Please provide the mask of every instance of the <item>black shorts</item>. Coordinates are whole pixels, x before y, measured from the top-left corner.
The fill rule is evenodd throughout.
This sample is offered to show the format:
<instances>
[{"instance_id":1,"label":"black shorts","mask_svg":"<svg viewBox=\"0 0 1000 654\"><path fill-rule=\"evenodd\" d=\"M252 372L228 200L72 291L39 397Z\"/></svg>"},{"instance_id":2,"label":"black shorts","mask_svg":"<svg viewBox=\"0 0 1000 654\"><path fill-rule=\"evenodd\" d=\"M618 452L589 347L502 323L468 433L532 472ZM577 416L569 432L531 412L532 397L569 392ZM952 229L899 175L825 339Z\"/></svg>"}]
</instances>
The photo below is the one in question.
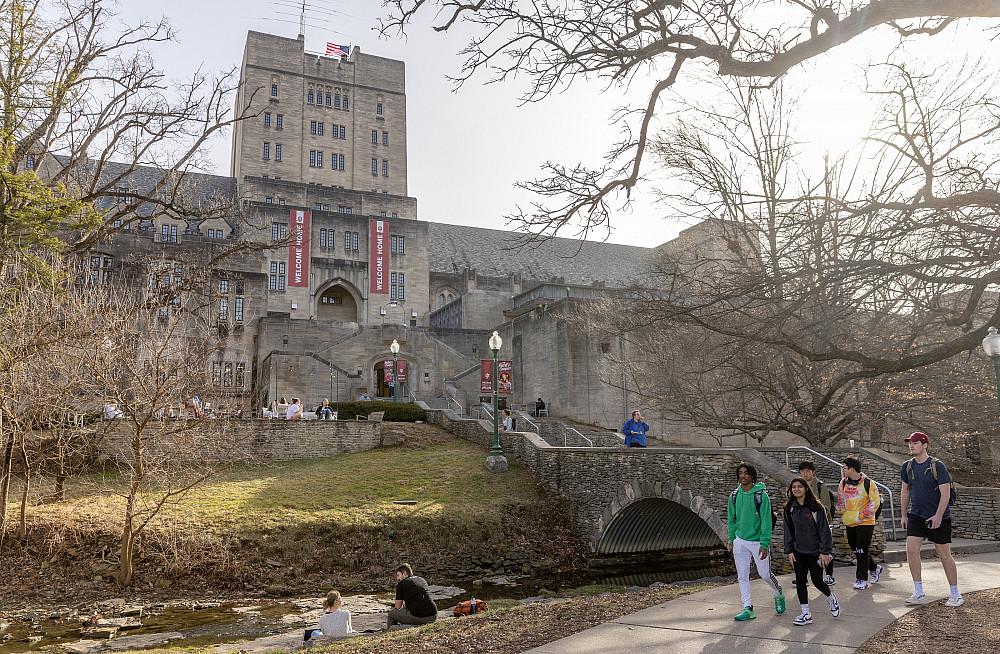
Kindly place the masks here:
<instances>
[{"instance_id":1,"label":"black shorts","mask_svg":"<svg viewBox=\"0 0 1000 654\"><path fill-rule=\"evenodd\" d=\"M952 542L952 524L950 518L943 519L939 528L935 529L930 529L926 523L928 519L909 513L907 516L907 537L914 536L927 539L936 544L948 544Z\"/></svg>"}]
</instances>

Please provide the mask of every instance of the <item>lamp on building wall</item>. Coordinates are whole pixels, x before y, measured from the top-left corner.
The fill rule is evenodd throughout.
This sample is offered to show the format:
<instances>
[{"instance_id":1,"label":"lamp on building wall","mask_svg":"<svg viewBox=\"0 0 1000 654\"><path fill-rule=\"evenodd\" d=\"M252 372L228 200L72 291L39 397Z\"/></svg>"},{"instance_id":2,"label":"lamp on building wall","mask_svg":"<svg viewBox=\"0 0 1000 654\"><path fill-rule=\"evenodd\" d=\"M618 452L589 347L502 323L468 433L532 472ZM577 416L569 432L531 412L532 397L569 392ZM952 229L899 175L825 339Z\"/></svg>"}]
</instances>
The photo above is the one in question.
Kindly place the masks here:
<instances>
[{"instance_id":1,"label":"lamp on building wall","mask_svg":"<svg viewBox=\"0 0 1000 654\"><path fill-rule=\"evenodd\" d=\"M996 327L990 326L988 330L988 335L984 338L982 343L985 353L990 356L994 363L998 393L998 402L1000 402L1000 336Z\"/></svg>"},{"instance_id":2,"label":"lamp on building wall","mask_svg":"<svg viewBox=\"0 0 1000 654\"><path fill-rule=\"evenodd\" d=\"M398 303L396 299L392 299L390 302L382 306L379 313L383 316L387 315L386 307L390 307L394 308L398 306Z\"/></svg>"},{"instance_id":3,"label":"lamp on building wall","mask_svg":"<svg viewBox=\"0 0 1000 654\"><path fill-rule=\"evenodd\" d=\"M398 355L400 348L398 341L394 339L390 347L390 351L393 353L392 391L393 402L397 402L398 373L397 375L398 365Z\"/></svg>"},{"instance_id":4,"label":"lamp on building wall","mask_svg":"<svg viewBox=\"0 0 1000 654\"><path fill-rule=\"evenodd\" d=\"M498 383L497 372L499 351L503 341L496 330L489 339L489 346L493 355L492 381L493 397L494 439L493 445L487 457L486 466L491 472L502 472L508 469L507 462L500 447L498 413Z\"/></svg>"}]
</instances>

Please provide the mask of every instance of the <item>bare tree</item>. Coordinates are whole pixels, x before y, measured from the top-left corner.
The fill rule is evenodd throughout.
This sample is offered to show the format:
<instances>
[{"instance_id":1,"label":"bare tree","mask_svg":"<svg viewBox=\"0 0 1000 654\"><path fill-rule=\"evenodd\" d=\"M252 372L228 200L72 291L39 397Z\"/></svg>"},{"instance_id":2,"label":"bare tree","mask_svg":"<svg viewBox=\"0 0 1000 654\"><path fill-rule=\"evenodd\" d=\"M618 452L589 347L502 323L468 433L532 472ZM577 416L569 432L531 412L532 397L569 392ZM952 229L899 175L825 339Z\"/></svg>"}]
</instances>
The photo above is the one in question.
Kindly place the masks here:
<instances>
[{"instance_id":1,"label":"bare tree","mask_svg":"<svg viewBox=\"0 0 1000 654\"><path fill-rule=\"evenodd\" d=\"M231 110L231 97L236 85L235 70L213 77L199 70L186 82L173 84L156 67L144 46L170 40L175 36L166 20L117 28L113 11L104 0L0 0L0 122L0 266L6 265L7 257L40 247L59 250L68 255L84 253L118 230L148 228L162 215L184 220L195 226L208 219L226 220L238 234L244 223L235 190L213 188L211 178L200 174L207 166L204 145L248 114ZM216 257L250 246L248 240L240 239Z\"/></svg>"},{"instance_id":2,"label":"bare tree","mask_svg":"<svg viewBox=\"0 0 1000 654\"><path fill-rule=\"evenodd\" d=\"M729 88L730 107L678 120L654 148L681 189L664 197L685 213L705 222L660 251L659 285L629 292L630 311L614 310L630 322L619 329L657 365L669 368L668 382L655 390L676 413L697 425L763 437L775 429L794 433L814 444L830 444L846 436L860 419L872 420L875 405L885 415L887 400L901 397L880 388L900 373L940 362L977 347L989 324L1000 318L996 295L984 293L997 276L998 203L954 199L995 187L997 107L990 78L974 66L950 74L943 83L890 64L885 88L886 110L860 160L868 168L827 161L814 177L801 162L779 84L769 89Z\"/></svg>"},{"instance_id":3,"label":"bare tree","mask_svg":"<svg viewBox=\"0 0 1000 654\"><path fill-rule=\"evenodd\" d=\"M558 2L529 2L522 0L385 0L389 13L380 26L384 36L404 31L416 15L432 14L436 31L471 29L474 34L462 53L467 59L456 79L459 85L479 74L492 82L519 77L530 81L522 101L536 102L572 84L599 80L608 89L648 88L648 99L637 106L625 106L615 115L625 137L609 148L604 164L596 168L548 163L543 167L547 176L521 185L542 198L528 211L520 211L511 217L537 236L552 235L570 224L584 231L608 225L617 197L628 196L644 176L645 163L668 93L686 95L691 77L706 73L750 87L767 85L806 61L839 56L831 51L866 33L881 33L887 41L925 39L929 50L935 47L933 37L963 19L1000 19L1000 4L982 0L782 0L764 3L729 0L597 0ZM965 20L970 29L996 27L996 20ZM961 192L948 196L955 205L976 204Z\"/></svg>"},{"instance_id":4,"label":"bare tree","mask_svg":"<svg viewBox=\"0 0 1000 654\"><path fill-rule=\"evenodd\" d=\"M124 586L133 584L137 539L164 506L181 500L187 491L209 478L235 456L246 457L240 446L245 436L234 419L216 419L203 402L215 393L208 369L224 342L203 316L198 294L183 294L177 305L172 301L164 306L140 305L137 311L133 302L108 299L112 307L89 346L92 364L91 397L100 402L106 419L102 422L100 450L109 455L125 481L119 579ZM245 399L229 397L239 407Z\"/></svg>"}]
</instances>

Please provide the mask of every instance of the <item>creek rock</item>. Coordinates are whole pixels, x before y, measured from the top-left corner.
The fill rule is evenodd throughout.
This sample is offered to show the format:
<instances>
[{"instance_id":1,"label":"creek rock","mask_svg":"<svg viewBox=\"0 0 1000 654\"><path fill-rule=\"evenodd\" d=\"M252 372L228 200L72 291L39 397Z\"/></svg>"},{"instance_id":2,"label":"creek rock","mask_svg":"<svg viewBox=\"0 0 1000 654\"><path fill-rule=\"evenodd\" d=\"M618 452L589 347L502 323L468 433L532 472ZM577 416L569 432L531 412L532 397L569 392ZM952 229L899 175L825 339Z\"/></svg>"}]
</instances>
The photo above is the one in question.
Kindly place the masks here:
<instances>
[{"instance_id":1,"label":"creek rock","mask_svg":"<svg viewBox=\"0 0 1000 654\"><path fill-rule=\"evenodd\" d=\"M183 639L183 634L176 632L164 632L162 633L133 635L114 640L107 644L105 649L112 650L126 650L141 649L161 646L173 641Z\"/></svg>"},{"instance_id":2,"label":"creek rock","mask_svg":"<svg viewBox=\"0 0 1000 654\"><path fill-rule=\"evenodd\" d=\"M465 593L465 589L460 588L453 586L443 586L429 585L427 589L431 599L437 601L450 599L461 595Z\"/></svg>"},{"instance_id":3,"label":"creek rock","mask_svg":"<svg viewBox=\"0 0 1000 654\"><path fill-rule=\"evenodd\" d=\"M85 640L81 640L67 645L64 648L73 654L92 654L102 650L105 644L103 641L88 639Z\"/></svg>"}]
</instances>

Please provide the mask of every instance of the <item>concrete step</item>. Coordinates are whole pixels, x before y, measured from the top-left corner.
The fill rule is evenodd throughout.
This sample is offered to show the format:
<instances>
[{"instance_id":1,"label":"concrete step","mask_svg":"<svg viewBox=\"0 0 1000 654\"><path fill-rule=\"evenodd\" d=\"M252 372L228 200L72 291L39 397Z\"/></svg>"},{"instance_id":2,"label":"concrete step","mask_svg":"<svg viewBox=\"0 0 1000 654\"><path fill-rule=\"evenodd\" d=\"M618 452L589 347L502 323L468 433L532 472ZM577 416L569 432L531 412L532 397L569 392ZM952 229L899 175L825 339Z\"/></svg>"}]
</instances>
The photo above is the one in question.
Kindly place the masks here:
<instances>
[{"instance_id":1,"label":"concrete step","mask_svg":"<svg viewBox=\"0 0 1000 654\"><path fill-rule=\"evenodd\" d=\"M953 554L975 554L991 552L1000 552L1000 541L990 540L978 540L962 538L954 538L952 544L951 550ZM885 551L882 558L887 564L906 561L905 540L895 542L887 540ZM921 559L927 559L935 557L934 544L925 540L921 548Z\"/></svg>"}]
</instances>

